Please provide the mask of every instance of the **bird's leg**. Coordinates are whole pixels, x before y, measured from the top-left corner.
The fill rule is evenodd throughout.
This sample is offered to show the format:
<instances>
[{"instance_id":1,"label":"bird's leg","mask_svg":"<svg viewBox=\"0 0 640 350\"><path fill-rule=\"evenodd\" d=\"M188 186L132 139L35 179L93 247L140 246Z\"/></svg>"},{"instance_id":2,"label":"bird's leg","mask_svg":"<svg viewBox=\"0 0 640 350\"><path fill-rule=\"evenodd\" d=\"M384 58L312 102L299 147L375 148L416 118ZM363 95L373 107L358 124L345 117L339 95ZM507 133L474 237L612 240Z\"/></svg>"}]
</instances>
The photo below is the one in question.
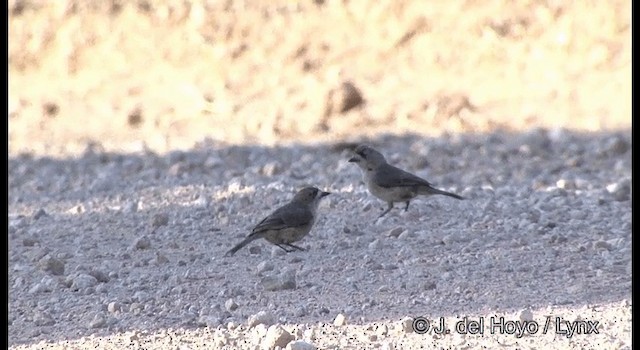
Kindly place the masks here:
<instances>
[{"instance_id":1,"label":"bird's leg","mask_svg":"<svg viewBox=\"0 0 640 350\"><path fill-rule=\"evenodd\" d=\"M388 208L377 218L379 218L383 216L393 209L393 202L388 202Z\"/></svg>"},{"instance_id":2,"label":"bird's leg","mask_svg":"<svg viewBox=\"0 0 640 350\"><path fill-rule=\"evenodd\" d=\"M290 250L286 249L283 245L279 244L275 244L286 252L288 253L292 251L293 250Z\"/></svg>"},{"instance_id":3,"label":"bird's leg","mask_svg":"<svg viewBox=\"0 0 640 350\"><path fill-rule=\"evenodd\" d=\"M291 243L285 243L285 245L286 245L293 248L297 249L301 251L305 251L305 249L301 247L295 245Z\"/></svg>"},{"instance_id":4,"label":"bird's leg","mask_svg":"<svg viewBox=\"0 0 640 350\"><path fill-rule=\"evenodd\" d=\"M407 201L405 202L406 204L404 211L405 209L405 212L408 211L409 206L410 202L411 201Z\"/></svg>"}]
</instances>

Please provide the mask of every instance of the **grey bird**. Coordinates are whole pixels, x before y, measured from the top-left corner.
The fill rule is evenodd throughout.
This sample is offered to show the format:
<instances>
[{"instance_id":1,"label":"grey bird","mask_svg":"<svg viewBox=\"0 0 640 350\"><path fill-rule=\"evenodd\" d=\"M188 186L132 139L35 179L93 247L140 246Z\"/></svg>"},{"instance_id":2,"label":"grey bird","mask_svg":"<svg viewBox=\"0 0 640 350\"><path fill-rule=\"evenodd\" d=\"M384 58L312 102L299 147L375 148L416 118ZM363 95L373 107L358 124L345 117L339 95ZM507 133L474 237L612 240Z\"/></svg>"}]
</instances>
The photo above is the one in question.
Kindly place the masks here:
<instances>
[{"instance_id":1,"label":"grey bird","mask_svg":"<svg viewBox=\"0 0 640 350\"><path fill-rule=\"evenodd\" d=\"M355 156L348 160L357 164L361 169L363 173L363 179L370 193L388 203L388 208L378 217L381 217L388 213L393 207L395 202L405 202L405 212L409 207L410 201L419 195L424 195L428 196L438 194L455 198L461 200L464 198L456 194L448 192L435 188L427 181L417 176L398 168L388 164L384 156L376 150L366 145L359 145L354 149Z\"/></svg>"},{"instance_id":2,"label":"grey bird","mask_svg":"<svg viewBox=\"0 0 640 350\"><path fill-rule=\"evenodd\" d=\"M312 228L315 221L317 208L322 199L331 193L322 191L315 187L306 187L299 191L289 203L277 209L271 214L258 223L249 235L241 242L227 252L224 256L230 256L254 240L262 238L288 252L305 249L293 244L301 239L309 233Z\"/></svg>"}]
</instances>

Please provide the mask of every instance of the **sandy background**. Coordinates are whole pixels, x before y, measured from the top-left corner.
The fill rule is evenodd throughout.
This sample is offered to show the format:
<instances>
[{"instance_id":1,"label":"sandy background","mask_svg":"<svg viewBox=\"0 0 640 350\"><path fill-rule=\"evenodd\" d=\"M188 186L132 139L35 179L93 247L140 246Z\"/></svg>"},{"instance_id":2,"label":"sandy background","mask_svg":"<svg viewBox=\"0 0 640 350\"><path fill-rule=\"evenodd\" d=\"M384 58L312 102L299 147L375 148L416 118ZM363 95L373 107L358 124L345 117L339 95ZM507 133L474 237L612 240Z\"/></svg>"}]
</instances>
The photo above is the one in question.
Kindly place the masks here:
<instances>
[{"instance_id":1,"label":"sandy background","mask_svg":"<svg viewBox=\"0 0 640 350\"><path fill-rule=\"evenodd\" d=\"M89 142L99 143L107 150L123 151L188 149L204 138L229 142L271 144L286 141L334 141L380 132L399 134L409 131L430 135L465 132L478 133L500 128L520 130L532 127L562 127L590 131L631 126L631 38L629 1L455 1L451 2L391 1L137 1L108 1L92 3L65 0L52 2L9 1L9 145L11 154L28 151L44 154L77 153ZM351 82L366 102L344 112L343 82Z\"/></svg>"},{"instance_id":2,"label":"sandy background","mask_svg":"<svg viewBox=\"0 0 640 350\"><path fill-rule=\"evenodd\" d=\"M631 302L631 54L630 1L280 1L10 1L9 6L9 343L12 348L138 348L155 349L284 347L287 343L270 340L279 325L297 339L322 348L416 349L421 347L588 348L630 348ZM387 154L393 163L472 199L461 204L444 200L418 201L407 214L398 212L375 224L367 221L383 205L363 190L358 171L345 163L351 141L367 140ZM303 242L309 253L282 255L263 242L238 253L237 260L221 260L220 255L244 236L260 217L287 200L294 189L310 182L336 194L324 208L319 230ZM463 316L484 317L503 315L511 320L538 320L554 314L572 320L601 320L602 336L569 338L556 335L515 337L417 335L407 328L406 319L417 314L454 322ZM265 292L262 279L280 272L296 270L297 289ZM248 320L262 310L270 315L257 327ZM476 274L478 263L487 264L493 273ZM347 316L346 324L332 323L339 313Z\"/></svg>"}]
</instances>

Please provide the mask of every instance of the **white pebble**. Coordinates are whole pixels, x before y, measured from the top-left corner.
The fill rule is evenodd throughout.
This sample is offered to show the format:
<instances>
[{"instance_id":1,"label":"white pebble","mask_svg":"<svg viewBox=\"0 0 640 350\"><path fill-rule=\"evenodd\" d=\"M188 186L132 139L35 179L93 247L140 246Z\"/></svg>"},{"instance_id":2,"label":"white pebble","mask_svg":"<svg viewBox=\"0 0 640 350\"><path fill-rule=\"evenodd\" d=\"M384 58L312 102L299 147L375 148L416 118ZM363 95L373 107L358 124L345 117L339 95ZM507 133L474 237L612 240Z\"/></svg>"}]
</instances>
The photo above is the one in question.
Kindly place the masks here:
<instances>
[{"instance_id":1,"label":"white pebble","mask_svg":"<svg viewBox=\"0 0 640 350\"><path fill-rule=\"evenodd\" d=\"M345 315L341 314L338 314L335 318L333 324L336 326L342 326L346 324L346 319Z\"/></svg>"},{"instance_id":2,"label":"white pebble","mask_svg":"<svg viewBox=\"0 0 640 350\"><path fill-rule=\"evenodd\" d=\"M115 313L121 311L122 307L120 303L116 302L110 302L108 305L107 310L111 313Z\"/></svg>"},{"instance_id":3,"label":"white pebble","mask_svg":"<svg viewBox=\"0 0 640 350\"><path fill-rule=\"evenodd\" d=\"M382 244L380 240L379 239L375 239L373 242L369 243L368 247L372 250L376 250L382 248Z\"/></svg>"},{"instance_id":4,"label":"white pebble","mask_svg":"<svg viewBox=\"0 0 640 350\"><path fill-rule=\"evenodd\" d=\"M224 305L226 310L230 312L231 312L237 309L238 308L238 304L234 301L235 300L231 298L226 300Z\"/></svg>"},{"instance_id":5,"label":"white pebble","mask_svg":"<svg viewBox=\"0 0 640 350\"><path fill-rule=\"evenodd\" d=\"M276 347L285 348L289 342L293 341L294 339L293 335L286 331L282 326L278 325L273 325L268 328L267 333L262 342L262 347L268 349L275 349Z\"/></svg>"},{"instance_id":6,"label":"white pebble","mask_svg":"<svg viewBox=\"0 0 640 350\"><path fill-rule=\"evenodd\" d=\"M71 287L72 290L80 290L95 286L98 282L96 278L90 275L86 274L80 274L74 278Z\"/></svg>"},{"instance_id":7,"label":"white pebble","mask_svg":"<svg viewBox=\"0 0 640 350\"><path fill-rule=\"evenodd\" d=\"M255 327L259 324L263 324L267 326L270 326L276 323L276 318L271 312L267 311L259 311L258 313L253 315L249 316L247 323L249 328Z\"/></svg>"}]
</instances>

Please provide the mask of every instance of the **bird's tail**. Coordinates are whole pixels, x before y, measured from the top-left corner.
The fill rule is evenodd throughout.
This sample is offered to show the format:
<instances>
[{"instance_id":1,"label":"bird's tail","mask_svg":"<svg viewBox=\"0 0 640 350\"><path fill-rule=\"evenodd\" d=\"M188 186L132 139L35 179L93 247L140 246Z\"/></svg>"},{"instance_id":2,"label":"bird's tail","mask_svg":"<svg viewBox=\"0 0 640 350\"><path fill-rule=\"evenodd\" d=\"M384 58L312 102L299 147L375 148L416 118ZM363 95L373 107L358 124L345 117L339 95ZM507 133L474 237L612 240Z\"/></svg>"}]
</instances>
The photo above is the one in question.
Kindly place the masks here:
<instances>
[{"instance_id":1,"label":"bird's tail","mask_svg":"<svg viewBox=\"0 0 640 350\"><path fill-rule=\"evenodd\" d=\"M455 198L461 200L465 199L465 198L456 194L445 191L432 187L423 187L420 192L420 194L424 194L428 195L437 194L443 195Z\"/></svg>"},{"instance_id":2,"label":"bird's tail","mask_svg":"<svg viewBox=\"0 0 640 350\"><path fill-rule=\"evenodd\" d=\"M255 235L250 235L241 242L225 253L225 256L231 256L237 252L239 250L250 243L251 242L259 237Z\"/></svg>"}]
</instances>

